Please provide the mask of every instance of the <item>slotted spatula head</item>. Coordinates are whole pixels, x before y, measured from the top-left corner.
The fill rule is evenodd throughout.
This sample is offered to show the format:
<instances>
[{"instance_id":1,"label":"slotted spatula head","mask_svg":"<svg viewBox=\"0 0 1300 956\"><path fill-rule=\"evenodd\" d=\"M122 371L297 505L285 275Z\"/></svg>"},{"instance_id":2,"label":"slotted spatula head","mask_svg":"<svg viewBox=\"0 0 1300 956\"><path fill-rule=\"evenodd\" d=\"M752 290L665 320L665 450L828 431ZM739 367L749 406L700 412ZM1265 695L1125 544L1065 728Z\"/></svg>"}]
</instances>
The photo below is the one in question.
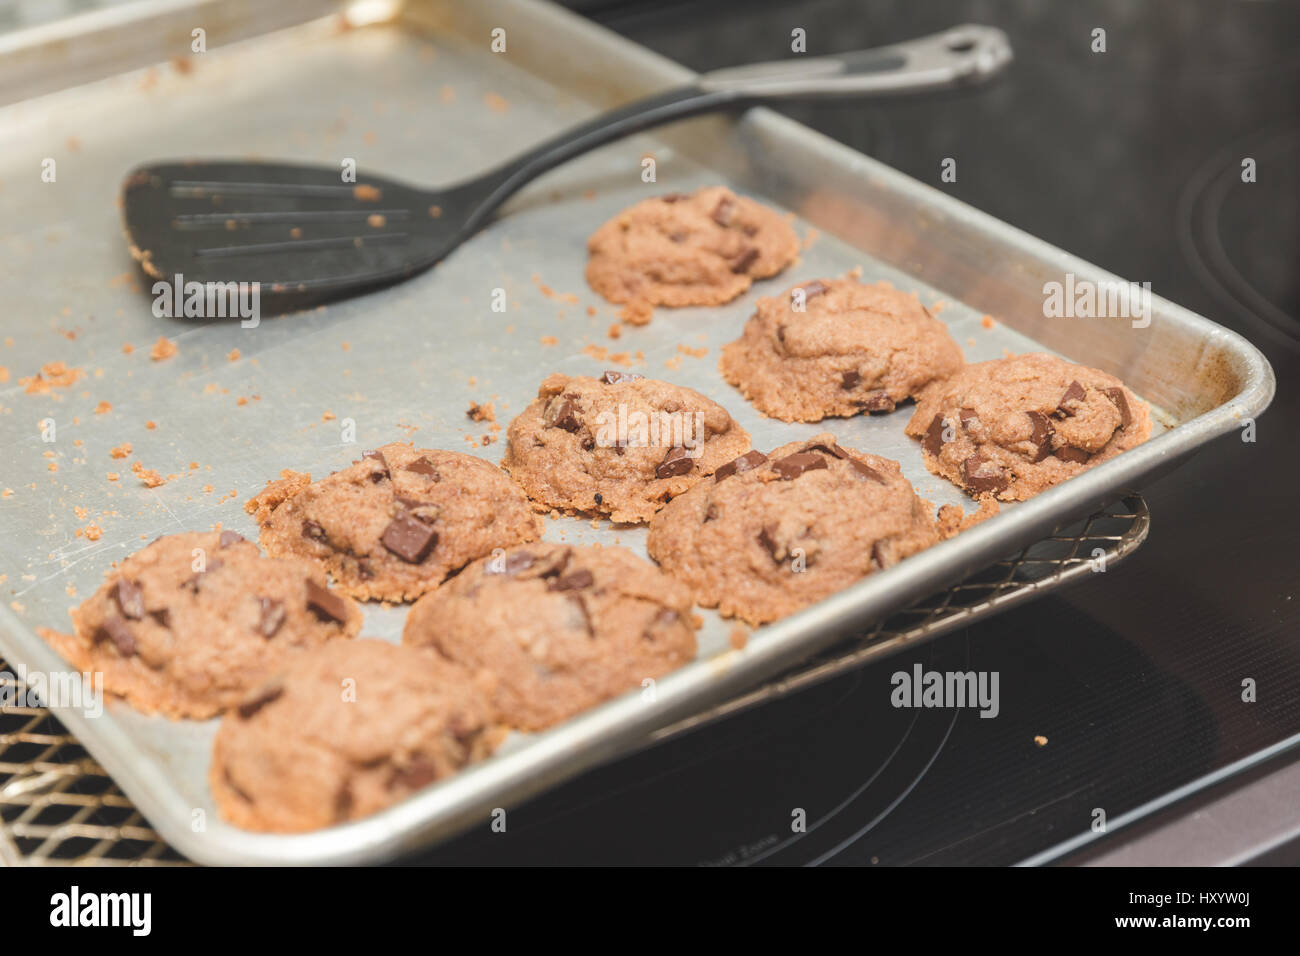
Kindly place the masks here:
<instances>
[{"instance_id":1,"label":"slotted spatula head","mask_svg":"<svg viewBox=\"0 0 1300 956\"><path fill-rule=\"evenodd\" d=\"M389 179L358 173L355 183L343 182L338 168L281 164L201 161L153 164L133 170L123 185L124 218L132 253L155 280L207 283L259 283L261 311L279 312L398 281L434 264L455 246L463 218L454 190L441 193L420 190Z\"/></svg>"}]
</instances>

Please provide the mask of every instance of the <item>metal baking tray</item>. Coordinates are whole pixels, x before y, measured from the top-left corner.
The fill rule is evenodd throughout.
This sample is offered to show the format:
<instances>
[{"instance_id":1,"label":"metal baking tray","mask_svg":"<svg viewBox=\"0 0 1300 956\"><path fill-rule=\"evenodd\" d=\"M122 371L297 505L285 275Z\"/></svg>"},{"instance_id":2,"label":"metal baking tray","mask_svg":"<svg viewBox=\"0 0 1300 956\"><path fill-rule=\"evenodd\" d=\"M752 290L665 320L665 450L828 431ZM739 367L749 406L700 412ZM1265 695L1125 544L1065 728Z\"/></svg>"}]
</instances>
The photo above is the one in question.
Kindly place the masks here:
<instances>
[{"instance_id":1,"label":"metal baking tray","mask_svg":"<svg viewBox=\"0 0 1300 956\"><path fill-rule=\"evenodd\" d=\"M1264 357L1241 337L1156 296L1149 328L1114 319L1044 319L1042 287L1047 280L1116 278L767 110L697 120L613 145L552 173L515 198L501 219L429 273L389 290L251 327L155 318L122 240L115 197L123 173L141 160L189 155L282 157L331 164L353 157L360 167L427 184L451 181L609 105L689 79L688 71L563 10L528 0L409 3L390 21L360 25L384 4L358 4L346 23L329 3L210 0L193 4L135 5L0 41L0 89L25 93L0 112L0 195L6 226L0 280L7 304L0 358L13 377L0 385L1 488L15 493L0 499L0 652L35 673L64 669L33 628L67 625L66 610L95 589L105 568L159 534L214 525L255 532L240 504L285 466L320 474L351 461L360 449L398 438L500 458L501 446L473 447L486 428L464 417L470 401L494 401L502 424L525 405L549 371L598 372L612 364L595 350L643 355L640 371L693 386L726 406L763 449L827 429L846 443L892 457L933 504L964 502L957 490L924 470L917 446L901 433L908 413L791 426L760 418L715 372L719 346L737 336L757 295L854 267L946 304L941 314L971 361L1042 347L1115 373L1159 409L1165 427L1149 443L754 635L742 651L730 647L731 625L706 612L698 661L660 680L654 700L633 692L539 735L514 735L495 757L370 818L309 835L249 834L221 823L205 786L213 722L174 723L114 705L93 719L74 708L53 708L173 847L203 863L349 863L380 859L437 840L698 714L1131 490L1266 408L1275 383ZM683 190L720 181L796 213L800 230L820 233L793 269L721 309L658 310L652 325L605 337L617 313L584 285L585 237L611 214L654 191ZM547 538L620 544L644 553L644 531L567 518L548 522ZM48 395L26 395L18 379L57 359L84 370L81 381ZM368 607L365 633L397 639L404 609ZM146 489L126 467L132 459L173 479ZM147 348L162 333L180 346L176 357L153 363ZM913 642L900 638L869 645L864 662ZM205 27L209 52L189 56L191 29ZM507 30L507 54L489 52L492 28ZM643 155L656 157L657 183L641 182ZM495 288L507 290L507 314L490 311ZM341 443L342 420L355 423L356 444ZM130 441L131 460L110 459L109 449ZM40 179L45 158L56 159L56 181ZM92 521L103 529L95 541L75 533ZM84 84L54 91L52 76ZM58 440L41 441L52 418Z\"/></svg>"}]
</instances>

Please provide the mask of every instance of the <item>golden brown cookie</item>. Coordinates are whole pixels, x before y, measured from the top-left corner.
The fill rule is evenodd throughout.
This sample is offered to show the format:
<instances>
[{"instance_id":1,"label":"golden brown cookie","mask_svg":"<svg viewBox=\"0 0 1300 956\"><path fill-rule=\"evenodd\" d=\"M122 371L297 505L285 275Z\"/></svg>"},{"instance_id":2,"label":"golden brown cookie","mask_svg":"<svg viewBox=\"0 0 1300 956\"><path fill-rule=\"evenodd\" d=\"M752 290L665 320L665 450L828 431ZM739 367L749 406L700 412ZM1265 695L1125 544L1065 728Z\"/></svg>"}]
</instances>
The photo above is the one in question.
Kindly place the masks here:
<instances>
[{"instance_id":1,"label":"golden brown cookie","mask_svg":"<svg viewBox=\"0 0 1300 956\"><path fill-rule=\"evenodd\" d=\"M492 720L486 694L491 683L433 655L366 638L328 645L295 658L282 672L255 689L223 719L215 739L209 773L210 787L222 817L237 826L256 831L293 832L312 830L368 816L492 753L505 734Z\"/></svg>"},{"instance_id":2,"label":"golden brown cookie","mask_svg":"<svg viewBox=\"0 0 1300 956\"><path fill-rule=\"evenodd\" d=\"M720 614L758 625L789 615L939 541L929 503L918 497L895 461L838 445L830 433L785 445L766 455L755 450L718 469L714 476L671 502L650 523L647 551L670 574L688 586L701 606L718 608Z\"/></svg>"},{"instance_id":3,"label":"golden brown cookie","mask_svg":"<svg viewBox=\"0 0 1300 956\"><path fill-rule=\"evenodd\" d=\"M696 641L690 618L691 601L687 590L652 565L623 549L537 543L514 548L474 563L446 585L418 601L405 621L404 644L433 648L452 661L490 672L497 680L494 704L504 723L525 730L540 730L687 663L696 655Z\"/></svg>"},{"instance_id":4,"label":"golden brown cookie","mask_svg":"<svg viewBox=\"0 0 1300 956\"><path fill-rule=\"evenodd\" d=\"M78 671L102 672L105 691L126 699L136 710L179 718L206 719L234 705L293 654L341 638L352 638L362 626L359 606L328 588L325 573L308 561L264 558L257 546L231 531L183 533L162 537L123 561L98 591L73 612L74 634L41 633Z\"/></svg>"},{"instance_id":5,"label":"golden brown cookie","mask_svg":"<svg viewBox=\"0 0 1300 956\"><path fill-rule=\"evenodd\" d=\"M931 316L914 294L904 294L886 283L865 284L852 277L806 281L777 296L760 298L739 340L724 346L719 365L722 375L767 416L786 421L816 422L826 417L892 411L898 403L915 396L932 381L952 374L963 365L963 355L943 323Z\"/></svg>"},{"instance_id":6,"label":"golden brown cookie","mask_svg":"<svg viewBox=\"0 0 1300 956\"><path fill-rule=\"evenodd\" d=\"M270 554L311 559L330 573L340 590L360 599L411 600L435 587L468 562L491 551L540 537L541 526L520 490L498 468L480 458L451 451L415 448L408 444L392 443L364 455L359 461L314 483L308 474L286 472L244 505L261 526L261 541Z\"/></svg>"},{"instance_id":7,"label":"golden brown cookie","mask_svg":"<svg viewBox=\"0 0 1300 956\"><path fill-rule=\"evenodd\" d=\"M995 497L1006 501L1023 500L1147 440L1152 429L1148 406L1112 375L1040 352L970 365L926 389L905 431L922 442L924 462L930 471L957 484L974 498Z\"/></svg>"},{"instance_id":8,"label":"golden brown cookie","mask_svg":"<svg viewBox=\"0 0 1300 956\"><path fill-rule=\"evenodd\" d=\"M533 501L544 508L604 514L619 522L646 522L669 498L678 495L751 446L749 436L722 407L692 389L630 373L608 371L600 378L553 374L543 382L534 401L508 425L509 444L502 464Z\"/></svg>"},{"instance_id":9,"label":"golden brown cookie","mask_svg":"<svg viewBox=\"0 0 1300 956\"><path fill-rule=\"evenodd\" d=\"M592 288L612 303L644 303L673 307L724 304L746 291L755 279L770 277L784 270L798 257L799 240L784 215L720 186L703 188L690 195L674 193L638 202L600 227L588 240L589 260L585 275Z\"/></svg>"}]
</instances>

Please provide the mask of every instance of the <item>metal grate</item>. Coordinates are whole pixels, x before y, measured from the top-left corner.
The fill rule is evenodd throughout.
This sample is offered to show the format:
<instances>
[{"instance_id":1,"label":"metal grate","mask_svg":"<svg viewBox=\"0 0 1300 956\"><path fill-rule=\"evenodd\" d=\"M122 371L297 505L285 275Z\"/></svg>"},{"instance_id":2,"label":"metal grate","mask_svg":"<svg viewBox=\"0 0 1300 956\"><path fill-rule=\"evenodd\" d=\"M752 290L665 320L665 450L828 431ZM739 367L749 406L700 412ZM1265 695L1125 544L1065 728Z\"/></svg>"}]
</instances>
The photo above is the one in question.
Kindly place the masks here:
<instances>
[{"instance_id":1,"label":"metal grate","mask_svg":"<svg viewBox=\"0 0 1300 956\"><path fill-rule=\"evenodd\" d=\"M47 865L177 865L186 861L162 841L109 776L52 715L42 709L2 703L17 698L17 678L0 662L0 780L0 863ZM796 691L868 662L887 641L911 642L933 637L1007 608L1124 559L1145 540L1151 521L1143 498L1133 494L941 592L887 618L866 635L831 648L768 683L656 733L653 739L664 739Z\"/></svg>"}]
</instances>

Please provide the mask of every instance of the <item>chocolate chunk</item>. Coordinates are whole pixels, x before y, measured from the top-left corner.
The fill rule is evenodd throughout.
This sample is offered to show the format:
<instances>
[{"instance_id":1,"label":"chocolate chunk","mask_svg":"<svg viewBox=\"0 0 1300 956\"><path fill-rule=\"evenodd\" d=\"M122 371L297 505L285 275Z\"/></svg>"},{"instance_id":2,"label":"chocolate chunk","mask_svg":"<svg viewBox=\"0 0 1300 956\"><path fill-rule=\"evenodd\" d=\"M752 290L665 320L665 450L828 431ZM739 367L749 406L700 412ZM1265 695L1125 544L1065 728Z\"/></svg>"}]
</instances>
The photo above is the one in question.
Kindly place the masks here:
<instances>
[{"instance_id":1,"label":"chocolate chunk","mask_svg":"<svg viewBox=\"0 0 1300 956\"><path fill-rule=\"evenodd\" d=\"M774 462L773 467L782 480L792 480L809 471L829 468L826 458L817 454L806 452L792 454Z\"/></svg>"},{"instance_id":2,"label":"chocolate chunk","mask_svg":"<svg viewBox=\"0 0 1300 956\"><path fill-rule=\"evenodd\" d=\"M278 678L270 681L261 686L248 696L238 705L237 712L240 717L246 719L250 718L268 704L278 699L284 694L285 688L282 680Z\"/></svg>"},{"instance_id":3,"label":"chocolate chunk","mask_svg":"<svg viewBox=\"0 0 1300 956\"><path fill-rule=\"evenodd\" d=\"M598 492L593 494L594 502L597 506L603 504L603 495Z\"/></svg>"},{"instance_id":4,"label":"chocolate chunk","mask_svg":"<svg viewBox=\"0 0 1300 956\"><path fill-rule=\"evenodd\" d=\"M881 484L886 484L885 479L876 469L852 456L845 456L845 458L861 478L875 481Z\"/></svg>"},{"instance_id":5,"label":"chocolate chunk","mask_svg":"<svg viewBox=\"0 0 1300 956\"><path fill-rule=\"evenodd\" d=\"M120 578L114 591L114 598L122 614L127 618L133 620L142 620L145 615L145 608L142 589L138 584Z\"/></svg>"},{"instance_id":6,"label":"chocolate chunk","mask_svg":"<svg viewBox=\"0 0 1300 956\"><path fill-rule=\"evenodd\" d=\"M1121 428L1127 428L1132 422L1132 413L1124 389L1119 387L1102 388L1103 393L1115 404L1121 416Z\"/></svg>"},{"instance_id":7,"label":"chocolate chunk","mask_svg":"<svg viewBox=\"0 0 1300 956\"><path fill-rule=\"evenodd\" d=\"M1003 468L978 453L966 459L963 463L963 483L967 490L975 495L986 494L996 494L1006 489L1009 482Z\"/></svg>"},{"instance_id":8,"label":"chocolate chunk","mask_svg":"<svg viewBox=\"0 0 1300 956\"><path fill-rule=\"evenodd\" d=\"M1058 418L1067 417L1072 417L1075 413L1073 406L1085 399L1086 393L1082 385L1077 380L1071 382L1059 402L1055 414Z\"/></svg>"},{"instance_id":9,"label":"chocolate chunk","mask_svg":"<svg viewBox=\"0 0 1300 956\"><path fill-rule=\"evenodd\" d=\"M924 451L933 456L938 456L942 448L943 443L944 423L943 418L941 414L934 417L928 428L922 443Z\"/></svg>"},{"instance_id":10,"label":"chocolate chunk","mask_svg":"<svg viewBox=\"0 0 1300 956\"><path fill-rule=\"evenodd\" d=\"M341 623L347 619L348 604L346 600L328 589L318 584L314 580L308 579L306 583L307 605L319 618L326 621L331 620Z\"/></svg>"},{"instance_id":11,"label":"chocolate chunk","mask_svg":"<svg viewBox=\"0 0 1300 956\"><path fill-rule=\"evenodd\" d=\"M740 274L746 272L754 263L759 258L760 252L757 247L749 247L730 261L730 271L735 274Z\"/></svg>"},{"instance_id":12,"label":"chocolate chunk","mask_svg":"<svg viewBox=\"0 0 1300 956\"><path fill-rule=\"evenodd\" d=\"M613 370L606 370L601 379L606 384L618 384L626 382L630 382L644 379L643 375L636 373L630 373Z\"/></svg>"},{"instance_id":13,"label":"chocolate chunk","mask_svg":"<svg viewBox=\"0 0 1300 956\"><path fill-rule=\"evenodd\" d=\"M686 449L682 447L674 447L669 450L663 460L656 468L656 477L662 479L680 476L688 474L694 466L694 460Z\"/></svg>"},{"instance_id":14,"label":"chocolate chunk","mask_svg":"<svg viewBox=\"0 0 1300 956\"><path fill-rule=\"evenodd\" d=\"M895 402L886 391L875 391L868 394L854 403L868 412L892 412L896 406Z\"/></svg>"},{"instance_id":15,"label":"chocolate chunk","mask_svg":"<svg viewBox=\"0 0 1300 956\"><path fill-rule=\"evenodd\" d=\"M780 562L781 558L781 548L775 537L778 529L776 525L766 525L761 530L757 536L758 543L768 552L774 562Z\"/></svg>"},{"instance_id":16,"label":"chocolate chunk","mask_svg":"<svg viewBox=\"0 0 1300 956\"><path fill-rule=\"evenodd\" d=\"M421 457L405 466L404 470L427 476L435 480L440 480L440 475L433 463L426 457Z\"/></svg>"},{"instance_id":17,"label":"chocolate chunk","mask_svg":"<svg viewBox=\"0 0 1300 956\"><path fill-rule=\"evenodd\" d=\"M101 629L102 634L108 637L117 648L120 654L124 656L132 656L136 650L136 638L124 620L114 615L110 615L104 619Z\"/></svg>"},{"instance_id":18,"label":"chocolate chunk","mask_svg":"<svg viewBox=\"0 0 1300 956\"><path fill-rule=\"evenodd\" d=\"M845 459L849 457L847 453L835 445L828 445L821 443L810 443L805 445L803 450L809 452L820 452L837 459Z\"/></svg>"},{"instance_id":19,"label":"chocolate chunk","mask_svg":"<svg viewBox=\"0 0 1300 956\"><path fill-rule=\"evenodd\" d=\"M169 629L171 628L171 615L169 609L165 608L149 611L149 616L162 627Z\"/></svg>"},{"instance_id":20,"label":"chocolate chunk","mask_svg":"<svg viewBox=\"0 0 1300 956\"><path fill-rule=\"evenodd\" d=\"M596 443L594 439L590 437L586 437L582 442L581 448L585 451L592 451L596 447Z\"/></svg>"},{"instance_id":21,"label":"chocolate chunk","mask_svg":"<svg viewBox=\"0 0 1300 956\"><path fill-rule=\"evenodd\" d=\"M958 413L960 422L963 429L969 429L974 424L980 421L977 413L973 409L965 408L961 408Z\"/></svg>"},{"instance_id":22,"label":"chocolate chunk","mask_svg":"<svg viewBox=\"0 0 1300 956\"><path fill-rule=\"evenodd\" d=\"M326 533L321 525L311 520L304 520L302 531L302 535L307 538L323 542L326 541Z\"/></svg>"},{"instance_id":23,"label":"chocolate chunk","mask_svg":"<svg viewBox=\"0 0 1300 956\"><path fill-rule=\"evenodd\" d=\"M668 238L675 244L681 244L688 238L688 234L681 232L673 232L668 234Z\"/></svg>"},{"instance_id":24,"label":"chocolate chunk","mask_svg":"<svg viewBox=\"0 0 1300 956\"><path fill-rule=\"evenodd\" d=\"M1051 440L1055 430L1047 416L1040 412L1032 411L1027 413L1032 425L1031 442L1036 448L1034 455L1031 459L1034 463L1040 462L1052 453Z\"/></svg>"},{"instance_id":25,"label":"chocolate chunk","mask_svg":"<svg viewBox=\"0 0 1300 956\"><path fill-rule=\"evenodd\" d=\"M1059 459L1070 462L1079 463L1084 463L1090 460L1091 454L1085 450L1073 446L1063 445L1054 450L1053 454Z\"/></svg>"},{"instance_id":26,"label":"chocolate chunk","mask_svg":"<svg viewBox=\"0 0 1300 956\"><path fill-rule=\"evenodd\" d=\"M532 566L535 560L534 556L531 552L523 551L519 551L507 555L504 563L504 573L511 575L515 574Z\"/></svg>"},{"instance_id":27,"label":"chocolate chunk","mask_svg":"<svg viewBox=\"0 0 1300 956\"><path fill-rule=\"evenodd\" d=\"M265 638L271 638L276 634L285 621L286 613L283 600L262 597L259 598L260 610L259 631Z\"/></svg>"},{"instance_id":28,"label":"chocolate chunk","mask_svg":"<svg viewBox=\"0 0 1300 956\"><path fill-rule=\"evenodd\" d=\"M717 519L719 512L715 504L710 503L707 508L703 520L705 523Z\"/></svg>"},{"instance_id":29,"label":"chocolate chunk","mask_svg":"<svg viewBox=\"0 0 1300 956\"><path fill-rule=\"evenodd\" d=\"M715 482L719 482L736 474L752 470L767 462L768 458L763 452L752 450L719 467L714 474Z\"/></svg>"},{"instance_id":30,"label":"chocolate chunk","mask_svg":"<svg viewBox=\"0 0 1300 956\"><path fill-rule=\"evenodd\" d=\"M382 534L380 539L385 548L407 563L420 563L426 559L438 540L438 533L432 526L408 511L403 511L393 518Z\"/></svg>"},{"instance_id":31,"label":"chocolate chunk","mask_svg":"<svg viewBox=\"0 0 1300 956\"><path fill-rule=\"evenodd\" d=\"M219 547L223 549L246 539L236 532L228 530L224 530L220 533L219 542Z\"/></svg>"},{"instance_id":32,"label":"chocolate chunk","mask_svg":"<svg viewBox=\"0 0 1300 956\"><path fill-rule=\"evenodd\" d=\"M594 577L591 571L586 569L580 569L556 578L548 586L548 590L555 591L574 591L581 590L591 587L594 583Z\"/></svg>"},{"instance_id":33,"label":"chocolate chunk","mask_svg":"<svg viewBox=\"0 0 1300 956\"><path fill-rule=\"evenodd\" d=\"M580 428L581 423L577 416L578 406L567 397L557 397L548 404L543 416L545 423L551 427L557 427L570 432L575 432Z\"/></svg>"},{"instance_id":34,"label":"chocolate chunk","mask_svg":"<svg viewBox=\"0 0 1300 956\"><path fill-rule=\"evenodd\" d=\"M857 388L861 382L861 375L859 371L855 370L843 371L841 378L841 388L844 390L851 390Z\"/></svg>"},{"instance_id":35,"label":"chocolate chunk","mask_svg":"<svg viewBox=\"0 0 1300 956\"><path fill-rule=\"evenodd\" d=\"M664 195L660 197L661 201L671 204L687 198L686 194L678 192L672 192Z\"/></svg>"},{"instance_id":36,"label":"chocolate chunk","mask_svg":"<svg viewBox=\"0 0 1300 956\"><path fill-rule=\"evenodd\" d=\"M735 209L735 204L731 199L724 197L717 204L709 216L718 224L724 227L728 226L734 217Z\"/></svg>"},{"instance_id":37,"label":"chocolate chunk","mask_svg":"<svg viewBox=\"0 0 1300 956\"><path fill-rule=\"evenodd\" d=\"M814 280L797 287L804 292L804 299L805 303L815 297L829 291L829 287L819 280Z\"/></svg>"},{"instance_id":38,"label":"chocolate chunk","mask_svg":"<svg viewBox=\"0 0 1300 956\"><path fill-rule=\"evenodd\" d=\"M373 580L376 576L373 568L368 561L362 560L357 560L357 573L362 580Z\"/></svg>"}]
</instances>

